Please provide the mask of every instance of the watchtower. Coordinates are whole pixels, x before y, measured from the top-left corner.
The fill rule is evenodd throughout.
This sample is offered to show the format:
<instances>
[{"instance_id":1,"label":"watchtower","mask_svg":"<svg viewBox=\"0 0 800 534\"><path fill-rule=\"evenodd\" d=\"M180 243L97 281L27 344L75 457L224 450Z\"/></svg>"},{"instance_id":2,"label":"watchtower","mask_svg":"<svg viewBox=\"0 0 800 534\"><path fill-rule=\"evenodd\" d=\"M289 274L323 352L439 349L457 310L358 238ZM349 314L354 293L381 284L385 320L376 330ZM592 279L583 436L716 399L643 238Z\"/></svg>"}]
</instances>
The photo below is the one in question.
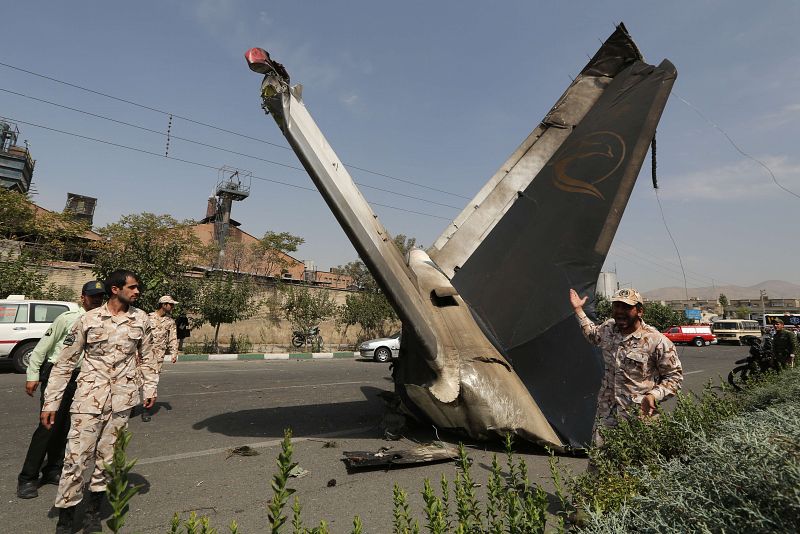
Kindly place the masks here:
<instances>
[{"instance_id":1,"label":"watchtower","mask_svg":"<svg viewBox=\"0 0 800 534\"><path fill-rule=\"evenodd\" d=\"M79 220L92 224L97 200L96 198L67 192L67 201L64 210L65 213L69 213Z\"/></svg>"},{"instance_id":2,"label":"watchtower","mask_svg":"<svg viewBox=\"0 0 800 534\"><path fill-rule=\"evenodd\" d=\"M216 202L216 209L214 222L215 226L215 239L222 255L224 254L225 241L229 232L232 202L244 200L249 196L253 172L240 170L225 165L219 169L218 180L215 190Z\"/></svg>"},{"instance_id":3,"label":"watchtower","mask_svg":"<svg viewBox=\"0 0 800 534\"><path fill-rule=\"evenodd\" d=\"M17 146L19 131L16 125L0 117L0 188L16 190L22 193L27 193L30 188L35 162L31 157L27 147L27 140L24 147Z\"/></svg>"}]
</instances>

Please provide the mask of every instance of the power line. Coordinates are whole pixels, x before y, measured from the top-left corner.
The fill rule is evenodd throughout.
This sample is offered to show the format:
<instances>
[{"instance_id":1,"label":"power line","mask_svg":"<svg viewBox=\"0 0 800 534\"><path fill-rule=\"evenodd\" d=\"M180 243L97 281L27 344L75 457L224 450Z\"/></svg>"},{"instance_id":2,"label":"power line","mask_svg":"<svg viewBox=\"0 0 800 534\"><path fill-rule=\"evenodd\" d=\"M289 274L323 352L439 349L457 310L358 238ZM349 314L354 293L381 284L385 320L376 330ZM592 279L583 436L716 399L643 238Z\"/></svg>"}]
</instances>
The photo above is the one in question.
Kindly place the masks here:
<instances>
[{"instance_id":1,"label":"power line","mask_svg":"<svg viewBox=\"0 0 800 534\"><path fill-rule=\"evenodd\" d=\"M290 169L305 172L303 168L259 157L195 140L156 130L128 122L50 101L3 88L0 91L28 99L93 117L166 137L169 143L170 138L232 154L245 157ZM434 201L358 182L354 180L356 184L362 187L387 193L451 209L460 210L463 208Z\"/></svg>"},{"instance_id":2,"label":"power line","mask_svg":"<svg viewBox=\"0 0 800 534\"><path fill-rule=\"evenodd\" d=\"M64 85L110 99L154 112L180 119L194 124L269 145L280 149L292 150L290 147L217 126L153 107L138 103L134 101L114 96L109 94L38 73L2 62L0 62L1 66ZM471 198L459 194L418 183L408 179L397 177L344 162L345 166L368 173L403 183L449 195L471 201Z\"/></svg>"},{"instance_id":3,"label":"power line","mask_svg":"<svg viewBox=\"0 0 800 534\"><path fill-rule=\"evenodd\" d=\"M800 195L782 185L777 179L771 168L762 161L758 159L741 149L733 140L726 131L717 124L703 114L700 110L685 99L676 94L676 97L690 108L709 124L721 133L734 148L742 156L755 162L765 169L768 172L776 186L793 196L800 199Z\"/></svg>"},{"instance_id":4,"label":"power line","mask_svg":"<svg viewBox=\"0 0 800 534\"><path fill-rule=\"evenodd\" d=\"M613 254L626 259L649 269L655 269L676 279L681 279L681 272L670 268L664 265L637 255L633 252L625 249L616 248L612 248L609 254ZM706 281L693 277L687 275L687 277L695 282L695 283L705 285Z\"/></svg>"},{"instance_id":5,"label":"power line","mask_svg":"<svg viewBox=\"0 0 800 534\"><path fill-rule=\"evenodd\" d=\"M668 259L657 257L640 250L635 246L616 237L613 244L617 246L623 246L630 250L626 252L632 254L642 260L656 265L663 266L676 272L680 272L680 266L676 263ZM712 285L716 285L717 277L711 277L699 272L688 269L684 271L688 273L693 273L698 276L693 276L687 275L687 277L705 284L707 279ZM673 269L665 266L662 264L669 264L674 265L678 269ZM734 285L722 280L718 280L725 285ZM654 258L659 261L657 262L650 258Z\"/></svg>"},{"instance_id":6,"label":"power line","mask_svg":"<svg viewBox=\"0 0 800 534\"><path fill-rule=\"evenodd\" d=\"M654 189L656 198L663 222L668 235L674 247L680 264L681 270L683 276L684 286L686 293L686 300L689 301L688 290L688 286L686 280L686 274L683 265L681 256L679 250L670 230L666 220L660 200L657 187L656 189Z\"/></svg>"},{"instance_id":7,"label":"power line","mask_svg":"<svg viewBox=\"0 0 800 534\"><path fill-rule=\"evenodd\" d=\"M617 249L612 249L608 252L609 256L614 256L626 261L630 262L650 270L660 271L660 274L677 281L682 281L680 274L673 271L662 268L656 265L654 266L643 263L640 259L623 252Z\"/></svg>"},{"instance_id":8,"label":"power line","mask_svg":"<svg viewBox=\"0 0 800 534\"><path fill-rule=\"evenodd\" d=\"M131 151L145 154L163 159L167 159L176 161L218 171L220 169L215 166L172 156L166 156L162 154L143 149L79 134L5 116L7 120L17 123L83 139L124 149ZM264 177L253 175L252 178L263 181L316 193L316 189ZM372 205L409 213L450 221L451 219L423 212L415 211L384 204L372 202Z\"/></svg>"}]
</instances>

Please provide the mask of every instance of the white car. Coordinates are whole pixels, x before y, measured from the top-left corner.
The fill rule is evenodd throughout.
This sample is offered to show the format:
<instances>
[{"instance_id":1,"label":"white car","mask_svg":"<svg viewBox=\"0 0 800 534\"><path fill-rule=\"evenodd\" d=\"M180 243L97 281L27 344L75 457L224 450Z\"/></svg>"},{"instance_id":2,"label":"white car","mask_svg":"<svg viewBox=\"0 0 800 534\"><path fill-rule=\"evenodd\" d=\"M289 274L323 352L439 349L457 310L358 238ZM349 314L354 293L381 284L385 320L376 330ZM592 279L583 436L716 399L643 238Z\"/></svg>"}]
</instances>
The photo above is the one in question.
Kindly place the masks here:
<instances>
[{"instance_id":1,"label":"white car","mask_svg":"<svg viewBox=\"0 0 800 534\"><path fill-rule=\"evenodd\" d=\"M386 362L393 358L397 357L399 353L401 333L399 332L386 338L380 338L363 342L359 345L358 349L362 358L370 358L378 362Z\"/></svg>"},{"instance_id":2,"label":"white car","mask_svg":"<svg viewBox=\"0 0 800 534\"><path fill-rule=\"evenodd\" d=\"M78 304L70 302L39 300L27 300L21 295L11 295L6 299L0 300L0 358L10 358L13 362L14 369L19 373L25 373L31 352L54 320L61 314L69 310L78 310Z\"/></svg>"}]
</instances>

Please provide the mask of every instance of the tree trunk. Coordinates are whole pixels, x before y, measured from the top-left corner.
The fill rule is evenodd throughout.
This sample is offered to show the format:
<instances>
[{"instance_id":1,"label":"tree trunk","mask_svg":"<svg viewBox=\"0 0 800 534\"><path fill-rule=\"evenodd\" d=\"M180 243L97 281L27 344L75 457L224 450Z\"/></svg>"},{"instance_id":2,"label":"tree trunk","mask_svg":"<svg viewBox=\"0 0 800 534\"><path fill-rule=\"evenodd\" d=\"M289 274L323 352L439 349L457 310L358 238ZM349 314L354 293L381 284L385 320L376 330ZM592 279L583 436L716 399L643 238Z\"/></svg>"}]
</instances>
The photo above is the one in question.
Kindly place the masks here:
<instances>
[{"instance_id":1,"label":"tree trunk","mask_svg":"<svg viewBox=\"0 0 800 534\"><path fill-rule=\"evenodd\" d=\"M218 337L221 324L222 323L218 323L215 328L215 333L213 341L213 349L215 353L219 353L218 341Z\"/></svg>"}]
</instances>

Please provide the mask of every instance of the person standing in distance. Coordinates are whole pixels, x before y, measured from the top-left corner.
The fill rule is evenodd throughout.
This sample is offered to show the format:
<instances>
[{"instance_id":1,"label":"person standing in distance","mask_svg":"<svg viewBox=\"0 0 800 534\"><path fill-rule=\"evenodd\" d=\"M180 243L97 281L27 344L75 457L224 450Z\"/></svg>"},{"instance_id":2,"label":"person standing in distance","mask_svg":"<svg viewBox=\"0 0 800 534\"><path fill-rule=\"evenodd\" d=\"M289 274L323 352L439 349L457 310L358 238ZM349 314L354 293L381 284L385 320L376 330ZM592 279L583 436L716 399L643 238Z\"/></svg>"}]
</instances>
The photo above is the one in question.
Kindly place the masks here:
<instances>
[{"instance_id":1,"label":"person standing in distance","mask_svg":"<svg viewBox=\"0 0 800 534\"><path fill-rule=\"evenodd\" d=\"M108 303L88 312L77 321L65 339L64 346L52 370L41 415L41 422L47 429L52 427L70 376L82 352L84 356L71 409L71 425L61 478L54 506L60 509L56 534L72 533L76 505L82 500L84 473L92 462L93 470L89 486L90 496L87 508L88 521L85 529L92 532L101 530L100 507L109 480L103 464L112 463L114 446L119 433L126 428L131 409L139 403L137 376L142 376L145 398L144 407L148 408L155 404L158 375L152 350L149 320L145 312L133 306L140 294L138 277L130 271L118 270L111 273L105 283Z\"/></svg>"},{"instance_id":2,"label":"person standing in distance","mask_svg":"<svg viewBox=\"0 0 800 534\"><path fill-rule=\"evenodd\" d=\"M773 323L775 330L773 337L773 353L778 363L781 368L794 367L794 362L795 356L800 348L798 342L796 335L792 332L786 329L783 319L778 318Z\"/></svg>"},{"instance_id":3,"label":"person standing in distance","mask_svg":"<svg viewBox=\"0 0 800 534\"><path fill-rule=\"evenodd\" d=\"M170 354L172 363L177 361L178 344L176 323L171 316L174 306L179 303L170 296L165 294L158 301L158 308L153 312L148 315L150 322L152 334L152 350L157 363L156 371L160 374L166 354ZM151 413L146 408L142 415L142 420L146 422L151 420Z\"/></svg>"},{"instance_id":4,"label":"person standing in distance","mask_svg":"<svg viewBox=\"0 0 800 534\"><path fill-rule=\"evenodd\" d=\"M586 340L601 349L604 365L604 373L598 395L597 415L593 433L593 443L597 446L603 445L599 427L616 427L619 417L627 418L632 407L639 404L643 416L648 417L655 415L657 403L677 393L683 381L683 370L673 343L657 330L642 320L644 310L642 297L635 289L620 289L612 296L612 317L598 326L582 311L588 297L581 298L575 290L571 288L569 298Z\"/></svg>"},{"instance_id":5,"label":"person standing in distance","mask_svg":"<svg viewBox=\"0 0 800 534\"><path fill-rule=\"evenodd\" d=\"M18 476L17 496L23 500L38 497L38 486L48 484L59 485L70 424L69 405L72 401L76 386L76 380L80 365L79 359L65 389L63 405L58 410L53 427L49 429L44 427L40 422L32 437L21 471ZM77 310L68 310L57 317L37 344L31 354L27 370L25 391L31 397L41 384L41 409L45 399L45 391L53 365L64 345L64 340L77 320L85 313L102 305L105 292L104 285L100 282L94 280L83 284L80 299L81 308ZM40 469L42 474L41 484L38 480Z\"/></svg>"}]
</instances>

